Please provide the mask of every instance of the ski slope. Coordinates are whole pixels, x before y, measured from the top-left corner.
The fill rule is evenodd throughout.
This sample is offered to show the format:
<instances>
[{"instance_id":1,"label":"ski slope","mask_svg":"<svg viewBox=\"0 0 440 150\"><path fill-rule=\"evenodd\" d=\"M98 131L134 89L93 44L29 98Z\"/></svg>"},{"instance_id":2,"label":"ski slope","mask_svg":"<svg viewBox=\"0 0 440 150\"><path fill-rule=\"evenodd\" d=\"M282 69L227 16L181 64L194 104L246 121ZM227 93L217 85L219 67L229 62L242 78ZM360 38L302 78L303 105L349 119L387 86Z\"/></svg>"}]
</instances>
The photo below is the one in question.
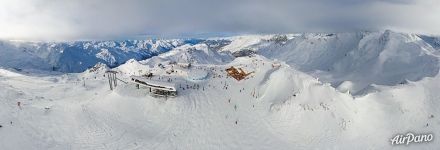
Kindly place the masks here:
<instances>
[{"instance_id":1,"label":"ski slope","mask_svg":"<svg viewBox=\"0 0 440 150\"><path fill-rule=\"evenodd\" d=\"M117 77L128 82L130 75L140 75L150 72L154 74L153 79L165 82L170 78L176 86L179 95L175 98L151 97L146 90L139 89L132 83L125 84L120 82L115 90L109 90L108 79L103 75L109 68L102 63L81 73L33 72L18 71L10 68L0 68L0 135L0 146L4 149L106 149L201 149L373 149L437 149L440 145L437 139L428 143L392 146L389 140L397 134L404 134L408 132L440 134L440 111L437 107L440 103L440 77L438 73L438 51L428 45L418 48L422 42L416 35L409 41L407 34L378 32L369 33L362 38L367 45L386 34L396 41L386 42L386 48L374 48L346 49L351 58L339 59L346 55L329 52L318 56L311 56L330 48L324 46L293 48L296 42L310 42L301 38L312 39L317 46L325 35L291 35L284 44L274 43L269 40L260 40L260 44L246 44L259 52L255 56L233 58L229 51L220 52L202 43L180 47L143 61L130 60L112 70L119 72ZM378 66L387 68L382 70L366 67L368 74L358 74L345 70L347 74L362 75L368 85L363 94L351 93L360 82L346 77L336 78L345 83L335 87L333 73L319 73L321 62L337 61L328 66L334 66L357 56L363 59L371 55L359 53L379 51L379 56L370 58L375 64L380 60L388 60ZM239 81L227 76L224 70L231 66L238 67L248 72L253 72L246 79ZM359 47L354 37L357 33L344 38L338 34L338 39L326 39L344 47ZM403 83L393 83L371 82L370 78L391 79L401 76L409 81ZM288 49L308 59L303 65L286 56L297 56ZM175 63L192 63L192 67L188 68L172 65ZM379 75L398 72L384 78L368 72L377 70ZM408 65L413 67L426 66L427 71L413 70ZM369 65L357 61L350 64ZM281 67L272 67L274 63L281 64ZM388 66L388 62L397 66ZM305 52L310 52L307 58ZM171 69L175 72L167 73Z\"/></svg>"}]
</instances>

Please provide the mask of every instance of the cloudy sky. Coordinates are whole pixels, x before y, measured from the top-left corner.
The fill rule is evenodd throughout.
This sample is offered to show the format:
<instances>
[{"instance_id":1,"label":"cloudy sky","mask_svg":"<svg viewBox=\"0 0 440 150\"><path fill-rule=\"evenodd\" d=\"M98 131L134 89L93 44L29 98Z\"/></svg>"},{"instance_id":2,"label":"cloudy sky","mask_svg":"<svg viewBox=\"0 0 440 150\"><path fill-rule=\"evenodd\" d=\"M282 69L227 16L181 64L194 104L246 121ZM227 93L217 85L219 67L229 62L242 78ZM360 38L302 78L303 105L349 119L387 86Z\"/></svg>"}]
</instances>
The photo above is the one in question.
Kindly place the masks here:
<instances>
[{"instance_id":1,"label":"cloudy sky","mask_svg":"<svg viewBox=\"0 0 440 150\"><path fill-rule=\"evenodd\" d=\"M282 33L305 32L334 32L360 30L377 30L390 29L398 31L440 35L440 0L0 0L0 39L43 40L66 40L112 38L130 37L136 35L170 35L212 33Z\"/></svg>"}]
</instances>

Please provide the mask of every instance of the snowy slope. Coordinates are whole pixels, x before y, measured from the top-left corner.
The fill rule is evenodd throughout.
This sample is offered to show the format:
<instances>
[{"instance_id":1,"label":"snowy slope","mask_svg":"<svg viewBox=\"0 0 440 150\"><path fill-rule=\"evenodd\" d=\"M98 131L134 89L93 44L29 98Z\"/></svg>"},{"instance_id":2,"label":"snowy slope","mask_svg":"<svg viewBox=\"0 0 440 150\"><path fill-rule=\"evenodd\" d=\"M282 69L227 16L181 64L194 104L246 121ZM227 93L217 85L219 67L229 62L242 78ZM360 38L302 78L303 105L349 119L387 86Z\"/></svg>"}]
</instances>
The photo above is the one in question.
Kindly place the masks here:
<instances>
[{"instance_id":1,"label":"snowy slope","mask_svg":"<svg viewBox=\"0 0 440 150\"><path fill-rule=\"evenodd\" d=\"M429 44L432 47L437 50L440 50L440 37L433 36L419 35L419 37Z\"/></svg>"},{"instance_id":2,"label":"snowy slope","mask_svg":"<svg viewBox=\"0 0 440 150\"><path fill-rule=\"evenodd\" d=\"M173 49L143 61L132 59L112 69L118 72L118 78L127 81L131 75L141 75L150 72L154 74L153 79L165 82L172 80L178 91L178 96L174 98L160 98L150 96L147 90L138 90L133 83L118 83L118 87L113 91L109 90L107 78L102 75L110 68L100 63L82 73L52 74L37 72L24 73L10 68L0 68L0 135L0 146L4 149L106 149L201 149L369 149L438 149L440 142L437 137L428 143L392 146L389 141L397 134L414 133L431 133L435 136L440 135L440 111L437 107L440 103L440 77L438 67L438 51L417 35L386 31L330 34L295 34L280 42L255 36L258 40L244 40L253 44L238 44L234 49L252 49L258 51L256 56L233 58L229 50L225 49L225 41L221 40L180 45ZM231 66L238 67L248 72L253 72L246 79L239 81L227 76L224 70ZM191 63L192 67L181 67L178 63ZM359 89L366 91L362 94L353 93ZM399 84L402 79L414 80ZM338 86L335 82L344 82ZM101 56L108 56L105 51ZM272 66L280 63L280 67Z\"/></svg>"},{"instance_id":3,"label":"snowy slope","mask_svg":"<svg viewBox=\"0 0 440 150\"><path fill-rule=\"evenodd\" d=\"M350 91L353 93L361 93L372 84L387 85L394 85L407 82L406 80L416 81L426 77L432 77L438 73L439 69L439 61L440 51L436 50L431 44L419 36L414 34L398 33L388 30L383 32L365 32L324 34L308 33L300 35L296 35L282 44L269 41L263 41L258 44L255 44L249 48L255 50L259 54L269 58L281 60L297 68L302 71L306 72L323 81L331 83L336 88L344 82L352 83Z\"/></svg>"},{"instance_id":4,"label":"snowy slope","mask_svg":"<svg viewBox=\"0 0 440 150\"><path fill-rule=\"evenodd\" d=\"M192 45L187 44L176 48L168 52L144 61L144 63L151 65L156 65L159 63L171 62L182 63L187 63L208 64L220 64L222 63L231 61L233 59L232 54L231 56L229 52L219 52L214 49L209 47L207 44L203 43L200 44Z\"/></svg>"},{"instance_id":5,"label":"snowy slope","mask_svg":"<svg viewBox=\"0 0 440 150\"><path fill-rule=\"evenodd\" d=\"M221 48L222 51L227 51L234 52L239 51L259 43L263 40L271 39L270 38L274 35L247 35L243 36L237 36L226 38L226 39L231 41L231 43Z\"/></svg>"},{"instance_id":6,"label":"snowy slope","mask_svg":"<svg viewBox=\"0 0 440 150\"><path fill-rule=\"evenodd\" d=\"M440 134L438 129L440 125L438 105L440 77L426 78L420 81L394 87L380 86L378 92L355 98L348 94L339 92L328 84L322 83L309 75L296 70L283 63L279 69L271 66L273 62L263 57L258 56L251 58L238 58L225 65L196 64L194 69L211 70L209 79L193 82L179 74L165 75L175 79L174 82L183 86L178 88L179 96L175 98L153 98L143 91L137 90L133 84L121 84L114 92L108 89L107 80L100 74L87 73L42 77L8 75L0 75L0 86L5 88L1 89L0 122L3 126L0 130L3 135L0 139L0 145L7 149L293 149L390 149L389 139L397 133L415 132ZM230 66L242 67L247 71L256 71L248 79L240 81L225 77L223 69ZM400 149L435 149L440 143L436 140L427 144L415 144L408 146L394 147ZM185 88L198 83L200 88ZM125 70L121 69L120 78L124 78ZM86 78L86 86L83 86L82 76ZM23 102L21 108L16 105L17 101ZM134 68L140 64L130 61ZM215 74L221 75L221 77L212 76Z\"/></svg>"}]
</instances>

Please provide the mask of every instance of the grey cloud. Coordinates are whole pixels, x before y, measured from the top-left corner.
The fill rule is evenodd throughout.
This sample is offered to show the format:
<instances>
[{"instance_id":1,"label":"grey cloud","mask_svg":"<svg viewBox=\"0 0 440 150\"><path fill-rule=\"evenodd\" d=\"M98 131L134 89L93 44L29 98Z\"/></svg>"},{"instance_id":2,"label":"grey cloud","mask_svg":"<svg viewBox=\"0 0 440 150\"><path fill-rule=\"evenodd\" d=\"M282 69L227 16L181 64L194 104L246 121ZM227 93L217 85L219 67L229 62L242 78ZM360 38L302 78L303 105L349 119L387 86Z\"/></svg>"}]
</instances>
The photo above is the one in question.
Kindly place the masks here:
<instances>
[{"instance_id":1,"label":"grey cloud","mask_svg":"<svg viewBox=\"0 0 440 150\"><path fill-rule=\"evenodd\" d=\"M392 29L401 31L434 34L440 34L440 22L438 18L440 2L436 0L309 0L179 0L19 0L0 0L0 38L25 39L47 39L51 40L66 39L105 38L115 38L143 34L152 34L169 35L185 33L272 33L299 32L330 32L354 30L373 30Z\"/></svg>"}]
</instances>

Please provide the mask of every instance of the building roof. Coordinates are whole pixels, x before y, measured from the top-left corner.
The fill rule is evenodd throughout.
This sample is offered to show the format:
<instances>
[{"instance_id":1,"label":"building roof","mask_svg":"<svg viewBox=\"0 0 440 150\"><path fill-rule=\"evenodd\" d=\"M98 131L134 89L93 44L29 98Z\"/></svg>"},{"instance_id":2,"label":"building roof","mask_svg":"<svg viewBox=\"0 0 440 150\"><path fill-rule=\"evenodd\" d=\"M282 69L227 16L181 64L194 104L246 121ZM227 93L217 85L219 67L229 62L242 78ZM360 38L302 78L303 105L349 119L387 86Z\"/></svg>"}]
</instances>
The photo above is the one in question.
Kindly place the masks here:
<instances>
[{"instance_id":1,"label":"building roof","mask_svg":"<svg viewBox=\"0 0 440 150\"><path fill-rule=\"evenodd\" d=\"M133 80L131 81L135 80L134 82L142 84L146 86L148 86L154 88L165 90L172 91L176 91L175 84L173 83L161 81L148 79L144 77L140 76L131 76L129 77Z\"/></svg>"}]
</instances>

